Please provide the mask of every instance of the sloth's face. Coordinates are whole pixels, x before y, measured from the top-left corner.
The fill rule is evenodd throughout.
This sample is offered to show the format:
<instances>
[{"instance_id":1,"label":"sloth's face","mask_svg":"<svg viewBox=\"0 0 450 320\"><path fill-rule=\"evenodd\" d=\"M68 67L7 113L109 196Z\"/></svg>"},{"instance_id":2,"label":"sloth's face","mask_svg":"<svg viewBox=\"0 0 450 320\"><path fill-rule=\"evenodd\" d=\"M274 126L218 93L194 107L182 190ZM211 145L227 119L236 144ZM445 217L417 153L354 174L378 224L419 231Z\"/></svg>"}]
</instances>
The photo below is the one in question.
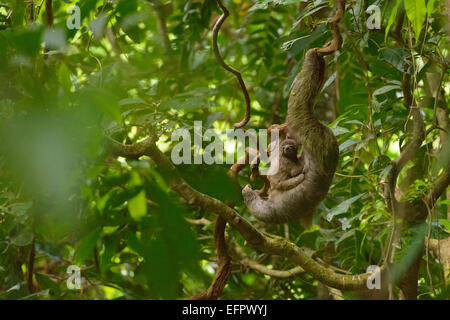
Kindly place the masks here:
<instances>
[{"instance_id":1,"label":"sloth's face","mask_svg":"<svg viewBox=\"0 0 450 320\"><path fill-rule=\"evenodd\" d=\"M291 159L296 159L298 150L298 148L295 142L291 140L286 140L281 144L281 148L283 156L284 156Z\"/></svg>"}]
</instances>

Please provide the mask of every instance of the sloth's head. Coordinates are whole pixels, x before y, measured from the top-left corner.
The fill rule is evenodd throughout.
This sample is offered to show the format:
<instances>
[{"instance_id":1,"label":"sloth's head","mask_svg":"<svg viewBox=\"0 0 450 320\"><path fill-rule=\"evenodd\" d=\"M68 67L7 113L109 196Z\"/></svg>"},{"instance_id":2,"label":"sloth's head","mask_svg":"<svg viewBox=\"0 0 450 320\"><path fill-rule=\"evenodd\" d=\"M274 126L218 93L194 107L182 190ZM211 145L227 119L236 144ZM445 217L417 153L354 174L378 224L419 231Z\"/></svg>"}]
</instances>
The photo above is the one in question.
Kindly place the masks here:
<instances>
[{"instance_id":1,"label":"sloth's head","mask_svg":"<svg viewBox=\"0 0 450 320\"><path fill-rule=\"evenodd\" d=\"M291 139L286 139L282 141L280 145L280 152L281 150L283 156L290 159L295 160L297 159L298 147L298 146L295 140Z\"/></svg>"}]
</instances>

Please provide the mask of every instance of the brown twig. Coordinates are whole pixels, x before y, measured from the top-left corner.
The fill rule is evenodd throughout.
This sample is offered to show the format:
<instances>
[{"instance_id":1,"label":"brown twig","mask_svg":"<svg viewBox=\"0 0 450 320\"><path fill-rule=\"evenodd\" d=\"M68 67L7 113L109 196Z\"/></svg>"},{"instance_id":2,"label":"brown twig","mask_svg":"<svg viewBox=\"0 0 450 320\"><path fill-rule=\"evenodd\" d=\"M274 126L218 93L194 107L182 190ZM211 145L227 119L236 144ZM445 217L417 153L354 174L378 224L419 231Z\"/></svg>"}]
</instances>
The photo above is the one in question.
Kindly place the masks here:
<instances>
[{"instance_id":1,"label":"brown twig","mask_svg":"<svg viewBox=\"0 0 450 320\"><path fill-rule=\"evenodd\" d=\"M46 26L49 28L53 28L54 22L52 0L45 0L45 18ZM48 55L49 47L47 43L46 42L44 49L44 56L43 54L44 59L48 59Z\"/></svg>"},{"instance_id":2,"label":"brown twig","mask_svg":"<svg viewBox=\"0 0 450 320\"><path fill-rule=\"evenodd\" d=\"M203 217L199 219L193 219L185 218L186 221L191 224L196 225L200 225L209 226L212 222L207 219Z\"/></svg>"},{"instance_id":3,"label":"brown twig","mask_svg":"<svg viewBox=\"0 0 450 320\"><path fill-rule=\"evenodd\" d=\"M41 0L40 4L36 7L36 13L34 19L34 21L36 21L38 17L43 4L45 0Z\"/></svg>"},{"instance_id":4,"label":"brown twig","mask_svg":"<svg viewBox=\"0 0 450 320\"><path fill-rule=\"evenodd\" d=\"M217 43L218 33L222 25L226 19L229 15L229 12L222 2L221 0L216 0L223 13L219 18L213 28L212 35L212 40L213 50L217 60L222 67L235 75L237 79L243 93L246 107L245 112L244 118L241 122L233 124L236 128L240 128L246 125L250 119L251 110L250 101L249 95L247 89L243 80L240 72L234 68L226 64L221 55Z\"/></svg>"},{"instance_id":5,"label":"brown twig","mask_svg":"<svg viewBox=\"0 0 450 320\"><path fill-rule=\"evenodd\" d=\"M53 19L54 21L53 15L53 11L52 0L46 0L45 3L45 13L46 23L48 27L53 27Z\"/></svg>"},{"instance_id":6,"label":"brown twig","mask_svg":"<svg viewBox=\"0 0 450 320\"><path fill-rule=\"evenodd\" d=\"M29 7L29 21L32 22L34 21L34 0L30 0L28 5Z\"/></svg>"},{"instance_id":7,"label":"brown twig","mask_svg":"<svg viewBox=\"0 0 450 320\"><path fill-rule=\"evenodd\" d=\"M225 236L226 220L219 216L218 215L215 222L214 235L214 240L216 248L218 261L218 267L213 281L209 288L202 293L201 294L190 297L189 300L215 300L221 295L224 288L227 282L229 276L231 272L231 258L228 252L227 243L226 245Z\"/></svg>"}]
</instances>

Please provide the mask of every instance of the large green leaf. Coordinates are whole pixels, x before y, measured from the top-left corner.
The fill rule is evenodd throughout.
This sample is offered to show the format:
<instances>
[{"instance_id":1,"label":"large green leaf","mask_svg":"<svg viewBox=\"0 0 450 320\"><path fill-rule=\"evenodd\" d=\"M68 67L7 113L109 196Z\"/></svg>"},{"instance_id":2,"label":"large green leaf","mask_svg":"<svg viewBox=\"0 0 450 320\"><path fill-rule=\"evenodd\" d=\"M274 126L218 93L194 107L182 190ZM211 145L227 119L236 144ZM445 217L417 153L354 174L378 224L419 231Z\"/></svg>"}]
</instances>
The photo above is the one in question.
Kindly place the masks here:
<instances>
[{"instance_id":1,"label":"large green leaf","mask_svg":"<svg viewBox=\"0 0 450 320\"><path fill-rule=\"evenodd\" d=\"M402 72L404 71L404 67L406 59L405 58L411 54L408 51L401 47L395 47L393 48L387 47L380 49L381 58L393 66L398 70Z\"/></svg>"},{"instance_id":2,"label":"large green leaf","mask_svg":"<svg viewBox=\"0 0 450 320\"><path fill-rule=\"evenodd\" d=\"M332 220L334 216L347 212L351 204L352 204L366 194L362 193L349 199L342 202L337 206L332 209L327 215L327 220L330 221Z\"/></svg>"},{"instance_id":3,"label":"large green leaf","mask_svg":"<svg viewBox=\"0 0 450 320\"><path fill-rule=\"evenodd\" d=\"M55 282L46 275L39 273L35 273L35 277L41 288L42 289L48 289L50 294L54 296L59 297L61 293L61 291L57 283Z\"/></svg>"},{"instance_id":4,"label":"large green leaf","mask_svg":"<svg viewBox=\"0 0 450 320\"><path fill-rule=\"evenodd\" d=\"M130 214L130 215L133 219L138 221L147 214L147 201L146 197L145 192L146 191L142 190L134 197L128 201L128 207Z\"/></svg>"},{"instance_id":5,"label":"large green leaf","mask_svg":"<svg viewBox=\"0 0 450 320\"><path fill-rule=\"evenodd\" d=\"M385 41L389 33L389 31L393 23L397 13L399 7L402 2L402 0L395 0L395 3L390 13L389 18L385 31Z\"/></svg>"},{"instance_id":6,"label":"large green leaf","mask_svg":"<svg viewBox=\"0 0 450 320\"><path fill-rule=\"evenodd\" d=\"M450 233L450 220L448 219L440 219L441 222L444 227L449 231L446 231Z\"/></svg>"},{"instance_id":7,"label":"large green leaf","mask_svg":"<svg viewBox=\"0 0 450 320\"><path fill-rule=\"evenodd\" d=\"M435 7L435 2L437 1L433 0L428 0L427 5L427 14L429 15L433 14L436 8Z\"/></svg>"},{"instance_id":8,"label":"large green leaf","mask_svg":"<svg viewBox=\"0 0 450 320\"><path fill-rule=\"evenodd\" d=\"M88 258L93 256L93 251L100 236L100 231L98 230L93 230L82 238L81 242L79 244L74 256L74 261L78 263L84 262Z\"/></svg>"},{"instance_id":9,"label":"large green leaf","mask_svg":"<svg viewBox=\"0 0 450 320\"><path fill-rule=\"evenodd\" d=\"M19 246L25 246L30 244L33 240L33 233L31 229L27 227L23 228L22 226L21 228L17 233L12 236L11 237L11 241L14 245Z\"/></svg>"},{"instance_id":10,"label":"large green leaf","mask_svg":"<svg viewBox=\"0 0 450 320\"><path fill-rule=\"evenodd\" d=\"M411 23L416 36L416 40L418 40L421 32L422 27L425 21L427 10L425 3L425 0L404 0L404 3L407 16Z\"/></svg>"}]
</instances>

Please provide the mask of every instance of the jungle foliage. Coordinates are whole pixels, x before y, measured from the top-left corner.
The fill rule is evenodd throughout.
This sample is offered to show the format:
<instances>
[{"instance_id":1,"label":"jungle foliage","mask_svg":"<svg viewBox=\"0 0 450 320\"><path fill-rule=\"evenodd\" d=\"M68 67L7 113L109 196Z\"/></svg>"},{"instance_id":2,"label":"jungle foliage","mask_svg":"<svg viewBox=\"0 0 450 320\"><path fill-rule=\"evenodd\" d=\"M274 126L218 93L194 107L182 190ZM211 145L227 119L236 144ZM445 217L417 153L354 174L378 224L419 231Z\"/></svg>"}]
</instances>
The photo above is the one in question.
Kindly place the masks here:
<instances>
[{"instance_id":1,"label":"jungle foliage","mask_svg":"<svg viewBox=\"0 0 450 320\"><path fill-rule=\"evenodd\" d=\"M220 66L211 47L211 29L221 12L215 0L126 0L34 1L11 0L0 4L0 299L184 299L208 289L217 267L213 235L215 213L182 199L172 188L163 170L148 156L127 159L111 155L105 136L125 144L134 144L151 134L157 137L157 146L168 158L177 142L171 141L171 133L177 128L188 128L194 140L193 121L202 121L204 130L211 128L223 133L242 118L245 109L242 93L233 75ZM414 126L411 106L405 106L404 88L405 74L411 79L411 92L424 123L424 138L399 175L394 193L400 201L413 205L422 201L450 171L449 118L449 2L436 0L349 0L340 27L344 41L339 52L328 57L324 84L317 100L316 115L332 129L339 142L340 157L338 168L327 196L316 211L313 228L305 229L294 221L287 226L265 224L252 217L242 201L241 190L227 175L230 164L177 164L178 173L195 189L231 206L257 229L286 238L340 274L363 274L369 265L382 265L393 246L397 247L395 256L409 269L411 242L421 248L425 239L447 239L450 232L450 200L446 200L446 184L426 216L408 223L397 242L392 243L393 221L384 186L393 165L412 137ZM332 37L326 20L333 15L334 2L325 0L224 0L230 14L219 33L218 44L225 61L240 71L250 94L252 113L246 128L263 129L285 120L290 89L308 48L323 47ZM337 294L287 258L251 249L240 233L228 226L226 230L233 267L221 299L318 299ZM447 256L425 245L417 278L419 299L447 299L450 295L450 245ZM80 266L82 279L80 291L67 288L68 266ZM365 12L371 4L380 10L380 28L368 29L367 21L375 11ZM250 183L248 167L238 176L241 186ZM67 27L76 23L74 5L80 10L80 28ZM355 297L353 292L339 292L346 300ZM399 298L399 290L394 287L391 298Z\"/></svg>"}]
</instances>

